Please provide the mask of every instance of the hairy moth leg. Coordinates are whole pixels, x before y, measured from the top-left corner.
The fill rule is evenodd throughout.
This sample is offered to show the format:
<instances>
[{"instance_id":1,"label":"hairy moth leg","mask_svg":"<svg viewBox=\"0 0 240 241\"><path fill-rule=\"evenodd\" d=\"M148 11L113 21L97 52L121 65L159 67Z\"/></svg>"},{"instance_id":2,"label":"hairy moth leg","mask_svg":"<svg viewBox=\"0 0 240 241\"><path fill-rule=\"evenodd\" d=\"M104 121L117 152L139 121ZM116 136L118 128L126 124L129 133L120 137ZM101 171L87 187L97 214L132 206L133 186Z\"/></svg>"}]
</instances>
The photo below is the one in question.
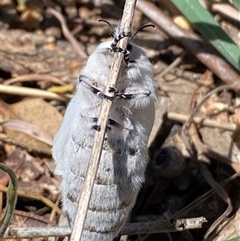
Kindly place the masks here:
<instances>
[{"instance_id":1,"label":"hairy moth leg","mask_svg":"<svg viewBox=\"0 0 240 241\"><path fill-rule=\"evenodd\" d=\"M132 126L128 126L129 127L119 124L118 122L111 118L109 118L107 128L106 126L106 131L110 131L112 130L112 126L113 127L129 130L132 130ZM96 124L97 125L93 125L92 128L98 131L100 131L100 126ZM90 118L93 122L97 123L98 119L97 117L91 118L90 116ZM129 122L129 120L127 121ZM127 124L129 125L129 123Z\"/></svg>"},{"instance_id":2,"label":"hairy moth leg","mask_svg":"<svg viewBox=\"0 0 240 241\"><path fill-rule=\"evenodd\" d=\"M123 99L128 100L138 98L143 98L148 97L151 93L151 91L147 89L142 89L144 90L139 91L139 89L128 87L130 88L126 88L124 92L119 92L116 88L110 87L108 91L109 91L109 93L113 92L114 94L114 96L112 97L105 94L100 90L89 83L89 78L86 76L80 75L79 78L79 82L81 83L90 90L90 91L98 96L103 99L107 99L111 101L113 101L116 99Z\"/></svg>"},{"instance_id":3,"label":"hairy moth leg","mask_svg":"<svg viewBox=\"0 0 240 241\"><path fill-rule=\"evenodd\" d=\"M132 129L131 126L132 128L131 124L129 127L129 121L131 120L124 121L127 122L128 126L121 125L119 122L111 118L109 118L108 123L108 125L106 127L106 131L111 131L113 126L117 128L130 130ZM87 111L84 115L82 112L81 117L88 119L95 124L91 125L91 129L98 131L102 130L100 129L102 128L98 125L94 123L97 123L98 119L98 117L92 117L88 116L88 115ZM100 105L97 105L93 107L90 109L94 109L100 107Z\"/></svg>"},{"instance_id":4,"label":"hairy moth leg","mask_svg":"<svg viewBox=\"0 0 240 241\"><path fill-rule=\"evenodd\" d=\"M130 32L126 33L127 32L123 32L115 35L114 36L111 46L111 51L115 53L118 52L123 53L124 55L124 61L126 62L127 66L129 62L133 62L129 60L129 55L132 50L132 46L129 44L128 44L126 49L124 49L120 47L117 46L117 43L122 39L125 37L131 37L131 33Z\"/></svg>"},{"instance_id":5,"label":"hairy moth leg","mask_svg":"<svg viewBox=\"0 0 240 241\"><path fill-rule=\"evenodd\" d=\"M106 131L111 131L112 129L111 125L112 126L119 127L125 128L124 127L114 120L110 118L108 121L108 125L106 127ZM93 129L97 131L100 131L101 129L102 128L98 125L96 124L92 126ZM91 117L89 118L93 121L91 122L97 123L98 119L97 117L92 117L91 119Z\"/></svg>"},{"instance_id":6,"label":"hairy moth leg","mask_svg":"<svg viewBox=\"0 0 240 241\"><path fill-rule=\"evenodd\" d=\"M102 91L95 87L90 83L89 84L89 80L90 78L86 76L82 75L80 75L79 78L79 83L81 83L82 84L94 94L98 96L102 99L107 99L112 101L113 99L113 97L108 96L103 93Z\"/></svg>"},{"instance_id":7,"label":"hairy moth leg","mask_svg":"<svg viewBox=\"0 0 240 241\"><path fill-rule=\"evenodd\" d=\"M124 99L128 100L138 98L143 98L148 97L151 93L151 91L146 89L141 92L139 89L133 88L130 87L126 88L124 92L120 92L115 88L111 87L110 86L108 91L111 92L109 93L113 92L116 99Z\"/></svg>"}]
</instances>

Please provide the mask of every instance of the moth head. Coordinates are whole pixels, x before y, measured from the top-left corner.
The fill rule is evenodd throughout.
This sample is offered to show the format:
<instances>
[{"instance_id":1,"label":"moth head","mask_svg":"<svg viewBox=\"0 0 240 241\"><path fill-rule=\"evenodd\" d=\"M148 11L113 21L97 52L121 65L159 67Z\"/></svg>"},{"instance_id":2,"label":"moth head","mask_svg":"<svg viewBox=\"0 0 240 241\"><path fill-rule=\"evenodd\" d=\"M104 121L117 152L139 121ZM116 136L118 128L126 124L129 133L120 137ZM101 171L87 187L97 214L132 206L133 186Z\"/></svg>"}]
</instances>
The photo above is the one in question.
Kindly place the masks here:
<instances>
[{"instance_id":1,"label":"moth head","mask_svg":"<svg viewBox=\"0 0 240 241\"><path fill-rule=\"evenodd\" d=\"M114 37L118 37L121 33L120 25L112 24L106 20L102 19L100 19L99 22L103 22L107 24L112 28L113 32L112 34L111 32L111 35L114 39ZM142 26L137 30L135 32L133 35L131 33L131 40L132 42L135 36L136 36L138 32L143 30L144 29L148 27L153 27L154 29L155 25L151 24L146 24ZM130 46L129 48L131 48Z\"/></svg>"}]
</instances>

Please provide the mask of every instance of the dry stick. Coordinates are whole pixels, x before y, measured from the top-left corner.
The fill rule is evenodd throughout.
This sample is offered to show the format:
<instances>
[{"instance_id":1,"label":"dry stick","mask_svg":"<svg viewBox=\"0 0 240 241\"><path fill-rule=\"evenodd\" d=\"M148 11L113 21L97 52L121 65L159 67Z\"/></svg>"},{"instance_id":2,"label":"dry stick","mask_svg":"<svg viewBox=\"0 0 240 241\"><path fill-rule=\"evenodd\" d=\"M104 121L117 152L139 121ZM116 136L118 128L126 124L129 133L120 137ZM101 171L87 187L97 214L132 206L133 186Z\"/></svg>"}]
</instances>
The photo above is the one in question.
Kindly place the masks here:
<instances>
[{"instance_id":1,"label":"dry stick","mask_svg":"<svg viewBox=\"0 0 240 241\"><path fill-rule=\"evenodd\" d=\"M169 218L173 219L176 219L187 214L187 212L188 212L194 208L201 203L202 203L214 193L214 189L213 188L208 191L204 193L204 194L197 198L189 204L180 210L178 211ZM221 186L223 186L227 184L231 181L240 176L240 173L236 173L231 176L227 178L220 183Z\"/></svg>"},{"instance_id":2,"label":"dry stick","mask_svg":"<svg viewBox=\"0 0 240 241\"><path fill-rule=\"evenodd\" d=\"M85 220L87 213L94 182L98 168L100 160L103 143L105 134L105 130L107 125L109 112L112 104L111 101L103 100L97 125L98 124L101 128L100 132L96 131L94 137L93 145L86 177L78 204L78 208L76 217L73 228L72 234L69 241L79 241L82 235ZM131 28L132 20L134 15L134 11L136 3L136 0L126 0L122 19L120 29L125 32L130 32ZM113 64L111 69L107 86L115 87L117 81L123 59L123 54L119 53L114 54ZM128 42L128 38L125 38L120 41L120 46L125 49Z\"/></svg>"},{"instance_id":3,"label":"dry stick","mask_svg":"<svg viewBox=\"0 0 240 241\"><path fill-rule=\"evenodd\" d=\"M62 31L66 39L71 43L78 55L84 58L87 58L87 56L84 50L85 49L84 45L77 41L73 35L71 33L67 26L66 21L64 17L61 13L56 10L52 8L47 8L46 12L53 15L58 19L61 25Z\"/></svg>"},{"instance_id":4,"label":"dry stick","mask_svg":"<svg viewBox=\"0 0 240 241\"><path fill-rule=\"evenodd\" d=\"M71 232L71 231L70 227L63 226L65 227L27 227L9 228L7 229L3 237L3 238L7 239L12 238L27 238L31 239L39 237L54 237L69 236Z\"/></svg>"},{"instance_id":5,"label":"dry stick","mask_svg":"<svg viewBox=\"0 0 240 241\"><path fill-rule=\"evenodd\" d=\"M63 85L67 84L65 83L61 80L56 77L50 75L38 74L29 74L25 75L22 75L15 78L12 78L4 81L3 83L4 85L8 85L12 84L16 82L36 81L48 81L57 84Z\"/></svg>"},{"instance_id":6,"label":"dry stick","mask_svg":"<svg viewBox=\"0 0 240 241\"><path fill-rule=\"evenodd\" d=\"M232 89L236 87L235 85L222 85L224 86L220 86L214 89L205 95L204 97L197 105L194 109L191 114L187 120L185 124L186 127L189 127L191 123L192 122L194 117L200 109L204 102L213 94L223 90L227 90Z\"/></svg>"},{"instance_id":7,"label":"dry stick","mask_svg":"<svg viewBox=\"0 0 240 241\"><path fill-rule=\"evenodd\" d=\"M192 137L192 141L198 153L198 158L201 162L198 163L201 173L207 182L214 190L228 205L227 209L226 210L212 225L204 237L205 239L213 230L217 229L216 228L223 219L225 217L229 215L232 210L232 207L231 200L228 195L226 191L214 180L211 174L202 162L206 160L208 161L209 160L205 153L202 153L201 149L202 145L198 144L200 143L197 131L195 124L192 123L194 117L197 113L204 102L214 93L216 93L221 90L231 89L232 88L236 86L232 85L228 86L224 85L226 86L221 86L208 93L198 104L194 109L184 125L183 124L182 133L182 138L186 146L190 152L192 152L191 143L191 142L188 135L188 131L189 131L189 135Z\"/></svg>"},{"instance_id":8,"label":"dry stick","mask_svg":"<svg viewBox=\"0 0 240 241\"><path fill-rule=\"evenodd\" d=\"M230 159L229 158L218 153L212 150L202 143L201 146L201 152L210 158L226 164L232 167L236 172L240 172L240 163L236 162L234 162ZM237 130L237 124L231 123L225 123L217 122L217 121L205 118L198 117L194 117L192 121L196 124L200 124L202 126L212 127L219 128L229 131L233 132ZM174 120L176 121L185 122L190 118L186 115L172 112L168 112L167 115L168 119Z\"/></svg>"},{"instance_id":9,"label":"dry stick","mask_svg":"<svg viewBox=\"0 0 240 241\"><path fill-rule=\"evenodd\" d=\"M236 87L236 85L228 85L230 86L225 85L223 86L218 87L211 91L207 94L204 97L198 104L191 113L190 115L183 126L182 131L182 138L185 143L186 147L190 150L191 150L190 142L188 141L187 130L190 126L193 121L193 119L200 109L200 108L207 99L213 94L219 92L217 91L226 90L232 89Z\"/></svg>"},{"instance_id":10,"label":"dry stick","mask_svg":"<svg viewBox=\"0 0 240 241\"><path fill-rule=\"evenodd\" d=\"M221 122L207 118L203 117L197 117L197 116L193 118L193 122L202 126L209 127L220 128L224 130L233 132L237 130L237 124L233 123L225 122ZM190 116L179 113L173 112L168 112L167 115L168 119L169 119L181 122L183 123L186 122L189 117Z\"/></svg>"},{"instance_id":11,"label":"dry stick","mask_svg":"<svg viewBox=\"0 0 240 241\"><path fill-rule=\"evenodd\" d=\"M149 221L136 223L128 223L124 225L121 231L122 235L139 234L150 233L156 233L177 232L192 229L202 228L202 224L206 222L206 219L201 216L199 217L191 218L187 218L177 219L171 222L165 219L161 219L153 221ZM46 237L50 237L69 236L71 232L70 227L65 226L63 227L26 227L8 228L5 233L3 237L7 239L14 238L29 238Z\"/></svg>"},{"instance_id":12,"label":"dry stick","mask_svg":"<svg viewBox=\"0 0 240 241\"><path fill-rule=\"evenodd\" d=\"M172 69L180 64L185 56L187 52L185 50L181 55L174 60L167 68L162 71L159 75L155 76L155 78L162 78L165 74L169 73Z\"/></svg>"},{"instance_id":13,"label":"dry stick","mask_svg":"<svg viewBox=\"0 0 240 241\"><path fill-rule=\"evenodd\" d=\"M236 21L240 22L239 13L239 11L230 5L229 4L219 3L214 3L212 6L212 11L215 11L220 13L226 16L235 20Z\"/></svg>"},{"instance_id":14,"label":"dry stick","mask_svg":"<svg viewBox=\"0 0 240 241\"><path fill-rule=\"evenodd\" d=\"M189 71L187 71L176 67L174 68L169 70L169 73L175 75L175 76L185 78L187 80L198 83L199 84L205 84L198 81L202 75L202 74L197 73ZM156 74L155 79L158 79L158 75L160 75L162 71L168 67L168 65L162 62L159 65L158 63L158 68L161 70L158 70Z\"/></svg>"},{"instance_id":15,"label":"dry stick","mask_svg":"<svg viewBox=\"0 0 240 241\"><path fill-rule=\"evenodd\" d=\"M57 215L57 211L54 209L52 209L49 219L49 222L52 223L53 223ZM59 196L54 204L56 205L57 208L60 204L61 198L60 194Z\"/></svg>"},{"instance_id":16,"label":"dry stick","mask_svg":"<svg viewBox=\"0 0 240 241\"><path fill-rule=\"evenodd\" d=\"M58 94L47 91L31 88L15 86L4 85L0 84L0 92L1 94L6 93L4 94L9 94L14 95L12 94L26 96L41 97L47 99L54 100L67 101L68 99Z\"/></svg>"},{"instance_id":17,"label":"dry stick","mask_svg":"<svg viewBox=\"0 0 240 241\"><path fill-rule=\"evenodd\" d=\"M46 224L51 225L51 226L56 225L56 222L54 222L50 223L48 219L43 216L35 214L36 213L22 211L18 210L14 210L13 214L17 216L19 216L35 220Z\"/></svg>"},{"instance_id":18,"label":"dry stick","mask_svg":"<svg viewBox=\"0 0 240 241\"><path fill-rule=\"evenodd\" d=\"M170 17L165 14L156 6L152 3L148 1L138 1L136 6L140 10L166 32L172 37L179 41L182 45L188 49L204 64L210 69L223 81L228 84L235 84L238 89L240 88L240 74L234 69L210 47L205 43L202 38L201 38L195 34L185 30L175 24Z\"/></svg>"},{"instance_id":19,"label":"dry stick","mask_svg":"<svg viewBox=\"0 0 240 241\"><path fill-rule=\"evenodd\" d=\"M203 217L199 217L195 218L180 219L170 222L169 220L165 219L153 221L146 222L128 223L127 225L123 226L121 233L130 235L141 234L163 233L183 231L189 229L193 229L202 228L202 224L207 222L207 220Z\"/></svg>"},{"instance_id":20,"label":"dry stick","mask_svg":"<svg viewBox=\"0 0 240 241\"><path fill-rule=\"evenodd\" d=\"M19 190L18 188L17 193L19 197L21 197L40 201L50 208L54 210L59 214L63 214L62 213L61 209L60 209L49 199L43 196L39 193L35 193L22 190ZM7 187L4 186L0 184L0 191L3 192L7 192ZM15 170L14 170L15 172L17 171Z\"/></svg>"},{"instance_id":21,"label":"dry stick","mask_svg":"<svg viewBox=\"0 0 240 241\"><path fill-rule=\"evenodd\" d=\"M189 129L189 132L192 138L192 141L196 149L198 154L198 158L199 162L198 163L198 167L200 171L202 176L205 178L206 182L210 185L223 201L227 203L227 208L224 212L210 227L204 236L204 239L206 239L219 225L223 220L224 218L229 216L233 209L232 203L230 198L229 198L228 194L222 186L216 182L211 173L203 163L205 160L209 161L208 157L203 153L201 149L203 145L200 140L197 129L195 124L192 123Z\"/></svg>"}]
</instances>

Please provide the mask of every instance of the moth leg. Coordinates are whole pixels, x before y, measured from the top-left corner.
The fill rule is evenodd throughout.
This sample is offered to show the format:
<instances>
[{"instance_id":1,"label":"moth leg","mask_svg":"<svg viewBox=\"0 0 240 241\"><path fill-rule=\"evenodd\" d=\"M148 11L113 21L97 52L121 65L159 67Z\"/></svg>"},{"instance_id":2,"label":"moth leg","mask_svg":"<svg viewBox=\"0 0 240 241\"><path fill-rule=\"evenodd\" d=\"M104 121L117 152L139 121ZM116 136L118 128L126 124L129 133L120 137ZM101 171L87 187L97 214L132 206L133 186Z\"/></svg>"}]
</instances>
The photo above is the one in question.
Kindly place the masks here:
<instances>
[{"instance_id":1,"label":"moth leg","mask_svg":"<svg viewBox=\"0 0 240 241\"><path fill-rule=\"evenodd\" d=\"M123 32L121 33L120 33L116 36L114 36L111 46L111 50L114 52L120 52L122 51L117 51L115 50L119 48L118 46L117 48L117 43L122 39L126 37L131 37L131 32Z\"/></svg>"},{"instance_id":2,"label":"moth leg","mask_svg":"<svg viewBox=\"0 0 240 241\"><path fill-rule=\"evenodd\" d=\"M110 118L108 121L108 125L106 127L106 131L111 131L112 129L111 125L112 126L118 127L122 127L119 123L114 120ZM93 129L97 131L100 131L101 129L102 128L98 125L96 124L92 126ZM96 123L97 123L98 119L99 118L95 117L90 119L92 120L92 121Z\"/></svg>"},{"instance_id":3,"label":"moth leg","mask_svg":"<svg viewBox=\"0 0 240 241\"><path fill-rule=\"evenodd\" d=\"M147 89L143 89L142 91L138 91L140 90L138 89L129 88L123 92L119 92L116 88L110 86L108 91L111 93L113 92L116 99L124 99L128 100L138 98L143 98L148 97L151 93L151 91Z\"/></svg>"},{"instance_id":4,"label":"moth leg","mask_svg":"<svg viewBox=\"0 0 240 241\"><path fill-rule=\"evenodd\" d=\"M115 53L118 52L123 53L124 55L124 59L126 63L127 64L131 62L135 62L134 61L130 61L129 58L129 54L131 53L132 49L132 45L130 44L128 44L126 49L124 49L120 47L117 46L117 43L122 39L125 37L131 37L131 33L130 32L126 33L127 32L123 32L118 35L119 36L114 36L113 43L112 41L111 47L111 51Z\"/></svg>"},{"instance_id":5,"label":"moth leg","mask_svg":"<svg viewBox=\"0 0 240 241\"><path fill-rule=\"evenodd\" d=\"M100 90L92 85L93 84L88 83L89 78L85 76L81 75L79 77L79 83L81 83L87 88L94 94L98 96L103 99L107 99L111 101L115 98L113 97L111 97L106 95Z\"/></svg>"},{"instance_id":6,"label":"moth leg","mask_svg":"<svg viewBox=\"0 0 240 241\"><path fill-rule=\"evenodd\" d=\"M143 98L148 97L151 93L151 91L147 89L144 89L140 91L138 90L140 89L128 88L123 92L119 92L116 88L112 87L109 87L108 91L110 92L108 93L114 93L114 96L112 97L105 94L100 90L88 82L89 78L85 76L81 75L79 77L79 82L81 83L90 90L90 91L98 96L103 99L107 99L111 101L112 101L115 99L122 99L129 100L137 98Z\"/></svg>"}]
</instances>

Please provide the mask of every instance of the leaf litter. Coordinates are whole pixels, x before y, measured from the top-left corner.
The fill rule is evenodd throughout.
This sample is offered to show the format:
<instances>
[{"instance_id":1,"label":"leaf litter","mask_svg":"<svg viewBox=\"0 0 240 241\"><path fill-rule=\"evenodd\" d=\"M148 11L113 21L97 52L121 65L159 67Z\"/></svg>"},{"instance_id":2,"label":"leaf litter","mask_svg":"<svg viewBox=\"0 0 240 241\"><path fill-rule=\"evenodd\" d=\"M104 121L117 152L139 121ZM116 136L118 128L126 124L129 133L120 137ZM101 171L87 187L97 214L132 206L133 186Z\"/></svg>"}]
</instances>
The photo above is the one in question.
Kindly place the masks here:
<instances>
[{"instance_id":1,"label":"leaf litter","mask_svg":"<svg viewBox=\"0 0 240 241\"><path fill-rule=\"evenodd\" d=\"M150 241L161 240L203 240L205 234L205 240L221 241L240 236L239 221L239 178L235 173L240 172L239 93L234 89L224 89L211 95L199 108L196 115L202 122L191 121L187 135L182 135L183 125L193 110L206 95L222 83L211 70L203 65L188 51L173 39L162 32L160 28L137 34L135 41L143 47L152 63L159 89L156 104L156 113L155 122L149 142L150 163L146 172L146 181L139 196L131 217L132 222L143 216L147 221L163 218L170 220L180 218L204 217L207 221L202 228L182 232L143 234L129 236L124 240L146 240ZM65 101L27 96L2 92L0 105L1 125L1 139L0 152L1 162L12 168L17 175L19 186L19 196L15 211L9 227L37 227L58 224L60 211L58 207L60 196L58 191L59 179L53 175L54 164L51 155L51 142L61 122L69 97L68 93L74 94L73 87L86 58L99 43L110 37L108 28L98 23L98 19L103 18L117 24L116 16L121 16L121 4L110 0L111 15L104 5L98 5L97 2L86 1L82 3L72 0L67 3L53 3L64 10L60 16L66 20L62 26L71 30L64 33L57 19L34 0L28 1L22 10L17 3L10 0L5 0L1 4L6 13L1 20L1 53L0 80L1 84L7 86L10 79L16 78L12 85L18 87L56 92ZM0 211L1 216L6 203L6 188L8 181L6 174L1 171L0 176ZM232 131L212 126L204 126L205 119L234 126ZM144 23L153 21L137 10L134 25L136 29ZM232 29L237 27L224 18L224 28ZM225 202L228 198L232 213L224 214L227 207ZM26 82L17 79L23 75L30 76ZM71 40L73 35L82 44L76 47L77 42ZM172 64L161 76L162 69ZM168 118L168 113L174 113L175 118ZM158 6L166 10L167 5ZM36 238L33 240L44 240L44 238ZM179 115L185 116L181 121ZM193 124L196 132L192 132ZM171 10L172 17L176 17ZM52 82L50 77L55 77ZM66 85L65 89L60 89ZM226 162L218 161L222 159Z\"/></svg>"}]
</instances>

